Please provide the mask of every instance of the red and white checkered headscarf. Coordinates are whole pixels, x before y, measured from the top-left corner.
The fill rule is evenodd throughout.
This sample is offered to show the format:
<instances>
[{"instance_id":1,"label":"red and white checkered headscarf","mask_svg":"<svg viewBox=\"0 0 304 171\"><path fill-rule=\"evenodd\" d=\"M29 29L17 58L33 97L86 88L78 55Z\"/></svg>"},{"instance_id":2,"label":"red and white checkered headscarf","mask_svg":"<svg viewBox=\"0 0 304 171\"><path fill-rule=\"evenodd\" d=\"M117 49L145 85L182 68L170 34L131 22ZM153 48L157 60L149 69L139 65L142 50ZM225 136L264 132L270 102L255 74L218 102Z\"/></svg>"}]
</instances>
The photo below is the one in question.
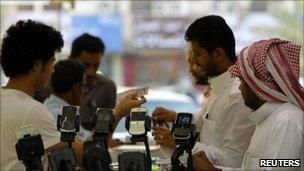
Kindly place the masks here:
<instances>
[{"instance_id":1,"label":"red and white checkered headscarf","mask_svg":"<svg viewBox=\"0 0 304 171\"><path fill-rule=\"evenodd\" d=\"M304 111L304 89L299 82L299 64L300 46L285 40L283 40L276 38L268 40L263 40L254 43L249 47L244 48L241 52L235 65L231 66L229 69L230 74L234 77L242 77L259 98L265 101L276 102L290 102L296 105Z\"/></svg>"}]
</instances>

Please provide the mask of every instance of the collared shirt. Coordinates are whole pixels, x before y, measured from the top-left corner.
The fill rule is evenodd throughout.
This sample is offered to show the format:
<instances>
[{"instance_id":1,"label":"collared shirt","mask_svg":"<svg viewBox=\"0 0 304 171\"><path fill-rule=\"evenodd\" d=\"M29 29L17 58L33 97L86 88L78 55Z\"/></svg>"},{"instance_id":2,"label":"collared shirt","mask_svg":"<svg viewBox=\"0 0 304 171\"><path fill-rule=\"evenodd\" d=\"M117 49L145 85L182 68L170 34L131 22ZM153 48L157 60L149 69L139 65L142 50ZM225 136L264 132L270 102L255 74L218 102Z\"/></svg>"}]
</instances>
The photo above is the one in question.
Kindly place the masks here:
<instances>
[{"instance_id":1,"label":"collared shirt","mask_svg":"<svg viewBox=\"0 0 304 171\"><path fill-rule=\"evenodd\" d=\"M26 126L32 123L38 132L42 137L45 150L46 149L60 142L60 135L56 128L55 120L51 113L40 103L24 92L14 89L9 89L1 88L1 139L1 161L0 170L25 170L25 168L21 161L18 161L15 146L17 139L15 131L17 127Z\"/></svg>"},{"instance_id":2,"label":"collared shirt","mask_svg":"<svg viewBox=\"0 0 304 171\"><path fill-rule=\"evenodd\" d=\"M98 108L105 108L112 109L115 107L116 103L116 86L114 82L108 78L102 75L98 74L97 74L95 78L91 84L86 88L86 91L85 96L80 108L81 121L81 125L86 129L90 129L91 127L92 120L94 112L95 114L97 109Z\"/></svg>"},{"instance_id":3,"label":"collared shirt","mask_svg":"<svg viewBox=\"0 0 304 171\"><path fill-rule=\"evenodd\" d=\"M240 167L245 153L249 145L250 140L254 130L254 124L248 117L252 111L252 110L245 106L244 102L238 87L239 87L240 81L236 78L232 78L228 72L226 72L218 76L209 80L212 88L212 94L206 102L203 107L200 115L194 115L194 123L197 127L197 131L200 131L200 141L196 143L192 153L194 154L200 151L204 151L211 162L216 165L232 167Z\"/></svg>"},{"instance_id":4,"label":"collared shirt","mask_svg":"<svg viewBox=\"0 0 304 171\"><path fill-rule=\"evenodd\" d=\"M304 151L303 142L304 142L303 135L303 124L304 112L298 107L291 103L275 103L267 102L249 116L256 125L256 129L253 135L248 149L243 160L242 169L249 170L280 170L278 169L287 170L298 170L295 168L280 168L276 167L274 168L266 167L260 168L259 165L260 159L302 159L301 164L303 167L303 149Z\"/></svg>"},{"instance_id":5,"label":"collared shirt","mask_svg":"<svg viewBox=\"0 0 304 171\"><path fill-rule=\"evenodd\" d=\"M61 114L62 110L62 106L68 106L69 104L67 102L53 94L51 94L50 97L49 97L45 100L43 104L44 104L44 105L48 110L49 111L52 113L56 121L58 115Z\"/></svg>"}]
</instances>

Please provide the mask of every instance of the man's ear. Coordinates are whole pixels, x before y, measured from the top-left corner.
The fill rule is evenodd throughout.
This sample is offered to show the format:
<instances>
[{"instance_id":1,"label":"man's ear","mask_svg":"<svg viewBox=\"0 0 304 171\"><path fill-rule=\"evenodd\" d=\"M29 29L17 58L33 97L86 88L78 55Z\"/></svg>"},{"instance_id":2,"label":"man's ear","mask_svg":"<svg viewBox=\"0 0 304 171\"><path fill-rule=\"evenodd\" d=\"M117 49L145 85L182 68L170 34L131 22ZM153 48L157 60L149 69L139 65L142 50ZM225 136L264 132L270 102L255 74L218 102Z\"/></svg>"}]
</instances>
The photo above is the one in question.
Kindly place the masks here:
<instances>
[{"instance_id":1,"label":"man's ear","mask_svg":"<svg viewBox=\"0 0 304 171\"><path fill-rule=\"evenodd\" d=\"M72 84L71 91L73 94L74 96L79 90L76 88L79 86L78 83L73 85Z\"/></svg>"},{"instance_id":2,"label":"man's ear","mask_svg":"<svg viewBox=\"0 0 304 171\"><path fill-rule=\"evenodd\" d=\"M213 55L216 62L220 62L224 60L226 56L226 54L224 50L225 49L220 48L216 48L213 52L212 55Z\"/></svg>"},{"instance_id":3,"label":"man's ear","mask_svg":"<svg viewBox=\"0 0 304 171\"><path fill-rule=\"evenodd\" d=\"M77 97L77 84L75 84L71 86L67 93L68 93L70 97L71 97L74 102Z\"/></svg>"},{"instance_id":4,"label":"man's ear","mask_svg":"<svg viewBox=\"0 0 304 171\"><path fill-rule=\"evenodd\" d=\"M40 60L35 60L33 68L34 73L35 72L41 72L41 71L43 67L43 62Z\"/></svg>"}]
</instances>

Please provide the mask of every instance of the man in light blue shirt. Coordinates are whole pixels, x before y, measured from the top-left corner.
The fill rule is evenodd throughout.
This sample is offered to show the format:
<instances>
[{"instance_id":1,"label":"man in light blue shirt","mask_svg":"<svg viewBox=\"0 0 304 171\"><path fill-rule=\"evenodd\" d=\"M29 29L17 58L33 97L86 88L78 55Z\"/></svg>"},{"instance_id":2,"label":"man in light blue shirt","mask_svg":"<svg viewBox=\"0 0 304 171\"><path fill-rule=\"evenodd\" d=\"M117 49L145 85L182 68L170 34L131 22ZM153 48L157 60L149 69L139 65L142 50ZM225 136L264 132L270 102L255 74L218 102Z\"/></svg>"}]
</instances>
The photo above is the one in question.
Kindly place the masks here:
<instances>
[{"instance_id":1,"label":"man in light blue shirt","mask_svg":"<svg viewBox=\"0 0 304 171\"><path fill-rule=\"evenodd\" d=\"M85 71L83 64L75 60L64 60L58 62L54 67L55 72L51 75L51 86L53 90L53 94L49 95L51 96L45 100L44 104L47 109L51 112L56 120L58 115L61 114L61 110L62 106L72 105L79 106L82 100L84 95L85 77L84 71ZM83 138L87 137L91 134L87 131L81 129L78 135Z\"/></svg>"}]
</instances>

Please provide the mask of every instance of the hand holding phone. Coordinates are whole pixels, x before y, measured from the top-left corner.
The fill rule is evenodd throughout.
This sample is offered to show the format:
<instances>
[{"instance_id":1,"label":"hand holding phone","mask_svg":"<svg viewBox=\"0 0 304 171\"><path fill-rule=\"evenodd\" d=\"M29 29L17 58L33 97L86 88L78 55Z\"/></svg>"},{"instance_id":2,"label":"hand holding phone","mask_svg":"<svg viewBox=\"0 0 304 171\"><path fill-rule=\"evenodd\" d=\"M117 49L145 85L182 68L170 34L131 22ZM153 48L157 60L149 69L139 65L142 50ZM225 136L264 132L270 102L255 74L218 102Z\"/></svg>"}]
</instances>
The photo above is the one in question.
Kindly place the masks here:
<instances>
[{"instance_id":1,"label":"hand holding phone","mask_svg":"<svg viewBox=\"0 0 304 171\"><path fill-rule=\"evenodd\" d=\"M140 100L142 96L147 95L149 90L149 87L142 87L144 88L139 88L127 90L123 92L117 94L117 97L116 104L120 104L118 103L127 95L131 92L135 94L136 94L135 100L136 99Z\"/></svg>"},{"instance_id":2,"label":"hand holding phone","mask_svg":"<svg viewBox=\"0 0 304 171\"><path fill-rule=\"evenodd\" d=\"M167 122L160 120L153 120L153 126L156 127L166 128L169 129L169 126Z\"/></svg>"},{"instance_id":3,"label":"hand holding phone","mask_svg":"<svg viewBox=\"0 0 304 171\"><path fill-rule=\"evenodd\" d=\"M137 94L136 98L140 98L139 99L143 96L148 94L149 88L150 87L145 87L137 89L134 90L138 93Z\"/></svg>"}]
</instances>

